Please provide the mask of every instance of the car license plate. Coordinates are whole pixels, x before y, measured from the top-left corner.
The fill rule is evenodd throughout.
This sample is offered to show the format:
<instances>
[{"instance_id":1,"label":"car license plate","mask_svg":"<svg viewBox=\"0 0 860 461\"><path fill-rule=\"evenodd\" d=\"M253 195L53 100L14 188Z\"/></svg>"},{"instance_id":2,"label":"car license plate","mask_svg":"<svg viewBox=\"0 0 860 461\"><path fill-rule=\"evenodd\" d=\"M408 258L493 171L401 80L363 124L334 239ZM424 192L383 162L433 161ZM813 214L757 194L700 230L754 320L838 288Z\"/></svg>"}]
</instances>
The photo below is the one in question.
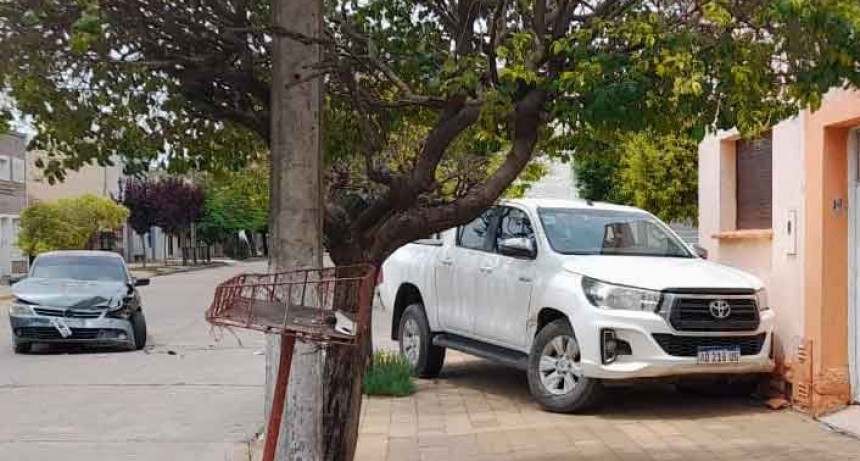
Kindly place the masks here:
<instances>
[{"instance_id":1,"label":"car license plate","mask_svg":"<svg viewBox=\"0 0 860 461\"><path fill-rule=\"evenodd\" d=\"M739 347L730 348L720 347L698 347L698 364L715 364L736 363L740 362L741 353Z\"/></svg>"},{"instance_id":2,"label":"car license plate","mask_svg":"<svg viewBox=\"0 0 860 461\"><path fill-rule=\"evenodd\" d=\"M52 317L51 322L52 326L58 331L63 338L67 338L71 336L72 332L69 326L61 319L56 317Z\"/></svg>"}]
</instances>

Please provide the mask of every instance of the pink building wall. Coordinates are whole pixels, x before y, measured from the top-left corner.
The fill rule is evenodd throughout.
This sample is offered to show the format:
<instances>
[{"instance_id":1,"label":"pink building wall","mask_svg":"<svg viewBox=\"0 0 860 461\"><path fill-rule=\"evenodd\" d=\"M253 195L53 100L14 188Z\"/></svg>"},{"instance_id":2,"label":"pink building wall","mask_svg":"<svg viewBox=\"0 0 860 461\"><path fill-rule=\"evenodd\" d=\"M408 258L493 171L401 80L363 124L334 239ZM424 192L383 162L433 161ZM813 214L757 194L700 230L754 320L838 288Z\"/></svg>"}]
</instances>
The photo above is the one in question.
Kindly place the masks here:
<instances>
[{"instance_id":1,"label":"pink building wall","mask_svg":"<svg viewBox=\"0 0 860 461\"><path fill-rule=\"evenodd\" d=\"M777 314L777 331L775 349L781 361L790 365L797 347L804 336L804 312L803 308L804 288L803 222L804 196L804 142L803 115L776 125L773 130L773 221L770 229L736 231L735 225L736 214L735 144L740 135L735 131L724 131L706 138L699 146L699 241L709 252L710 259L745 270L760 277L766 285L770 302Z\"/></svg>"}]
</instances>

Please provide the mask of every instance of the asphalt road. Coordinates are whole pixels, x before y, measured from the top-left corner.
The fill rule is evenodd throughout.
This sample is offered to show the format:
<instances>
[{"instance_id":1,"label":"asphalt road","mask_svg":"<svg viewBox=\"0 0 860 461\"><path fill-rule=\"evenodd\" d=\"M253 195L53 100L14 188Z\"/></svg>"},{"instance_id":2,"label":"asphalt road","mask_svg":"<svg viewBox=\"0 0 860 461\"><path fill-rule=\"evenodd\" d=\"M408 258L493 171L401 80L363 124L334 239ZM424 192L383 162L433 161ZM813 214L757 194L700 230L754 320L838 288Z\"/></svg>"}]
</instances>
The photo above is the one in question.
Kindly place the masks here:
<instances>
[{"instance_id":1,"label":"asphalt road","mask_svg":"<svg viewBox=\"0 0 860 461\"><path fill-rule=\"evenodd\" d=\"M72 349L17 355L12 352L9 326L0 325L0 461L156 460L160 461L215 460L248 460L248 443L260 429L263 422L264 338L256 333L213 331L204 319L204 310L210 303L216 284L242 270L265 271L264 263L253 263L154 278L150 286L141 289L149 331L149 346L142 352L114 352Z\"/></svg>"}]
</instances>

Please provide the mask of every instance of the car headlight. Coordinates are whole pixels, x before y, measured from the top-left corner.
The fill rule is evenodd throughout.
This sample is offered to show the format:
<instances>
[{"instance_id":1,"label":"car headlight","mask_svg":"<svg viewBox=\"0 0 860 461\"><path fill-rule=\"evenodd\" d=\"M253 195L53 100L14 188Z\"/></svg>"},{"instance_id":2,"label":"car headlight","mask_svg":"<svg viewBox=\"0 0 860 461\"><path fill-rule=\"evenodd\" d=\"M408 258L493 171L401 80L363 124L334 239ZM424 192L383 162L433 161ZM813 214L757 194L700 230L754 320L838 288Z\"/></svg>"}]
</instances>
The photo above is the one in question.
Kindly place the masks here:
<instances>
[{"instance_id":1,"label":"car headlight","mask_svg":"<svg viewBox=\"0 0 860 461\"><path fill-rule=\"evenodd\" d=\"M756 292L756 301L759 311L766 311L770 309L770 307L767 295L766 289L762 288Z\"/></svg>"},{"instance_id":2,"label":"car headlight","mask_svg":"<svg viewBox=\"0 0 860 461\"><path fill-rule=\"evenodd\" d=\"M23 304L14 303L10 305L9 311L9 315L16 316L29 316L33 315L31 307Z\"/></svg>"},{"instance_id":3,"label":"car headlight","mask_svg":"<svg viewBox=\"0 0 860 461\"><path fill-rule=\"evenodd\" d=\"M582 280L582 287L585 294L590 303L599 308L626 310L654 312L658 310L660 304L661 296L660 292L635 288L613 285L590 278L584 277Z\"/></svg>"}]
</instances>

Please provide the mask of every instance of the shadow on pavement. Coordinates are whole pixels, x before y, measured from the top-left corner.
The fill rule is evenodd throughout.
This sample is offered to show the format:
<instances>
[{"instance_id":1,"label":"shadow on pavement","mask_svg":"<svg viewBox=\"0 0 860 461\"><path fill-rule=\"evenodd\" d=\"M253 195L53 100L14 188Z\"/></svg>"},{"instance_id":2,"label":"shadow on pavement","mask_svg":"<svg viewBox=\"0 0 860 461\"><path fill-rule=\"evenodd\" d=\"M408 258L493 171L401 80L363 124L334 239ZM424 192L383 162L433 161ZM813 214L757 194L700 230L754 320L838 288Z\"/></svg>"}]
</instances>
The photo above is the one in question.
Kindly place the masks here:
<instances>
[{"instance_id":1,"label":"shadow on pavement","mask_svg":"<svg viewBox=\"0 0 860 461\"><path fill-rule=\"evenodd\" d=\"M674 384L655 381L609 385L606 389L606 397L602 407L591 413L597 417L609 419L652 420L710 418L756 414L769 412L761 403L751 397L723 397L677 390ZM489 397L506 400L517 406L539 408L538 404L530 397L526 375L524 372L483 360L470 358L446 362L439 379L439 383L480 392Z\"/></svg>"}]
</instances>

